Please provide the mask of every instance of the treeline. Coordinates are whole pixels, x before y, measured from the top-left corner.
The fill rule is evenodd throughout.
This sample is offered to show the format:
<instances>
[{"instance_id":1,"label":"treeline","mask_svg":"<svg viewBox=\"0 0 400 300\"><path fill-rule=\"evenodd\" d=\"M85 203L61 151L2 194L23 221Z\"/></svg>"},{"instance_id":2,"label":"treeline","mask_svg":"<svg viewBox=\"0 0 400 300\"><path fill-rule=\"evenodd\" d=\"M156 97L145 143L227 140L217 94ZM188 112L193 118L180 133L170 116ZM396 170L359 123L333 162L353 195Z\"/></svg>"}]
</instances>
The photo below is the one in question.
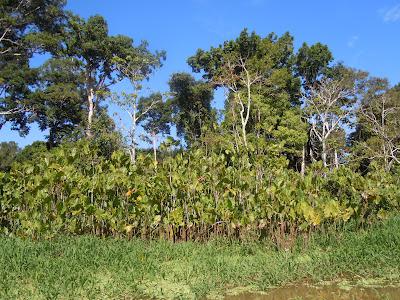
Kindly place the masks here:
<instances>
[{"instance_id":1,"label":"treeline","mask_svg":"<svg viewBox=\"0 0 400 300\"><path fill-rule=\"evenodd\" d=\"M398 209L400 146L400 85L392 87L386 79L372 77L367 72L353 69L335 61L328 46L318 43L311 45L304 43L297 51L290 33L279 36L273 33L265 37L243 30L237 38L206 50L199 50L186 61L198 75L183 73L172 74L169 81L169 92L144 95L144 83L166 60L165 51L151 52L146 41L136 45L130 37L109 34L106 21L100 16L83 19L64 9L65 1L4 1L1 5L0 124L8 122L23 135L28 133L30 124L36 123L49 133L46 144L37 143L1 164L0 183L0 220L3 232L25 235L55 234L60 232L153 237L163 236L172 239L206 239L215 234L241 236L271 236L279 243L329 224L339 225L351 219L361 225ZM107 112L106 102L116 103L126 112L130 122L122 133ZM219 111L211 105L217 89L225 91L225 108ZM45 53L51 57L40 67L32 68L29 63L35 53ZM124 79L130 81L130 90L120 94L111 93L111 86ZM16 146L3 142L1 152L18 153ZM152 150L136 149L140 138L152 145ZM176 129L176 136L171 136L171 129Z\"/></svg>"}]
</instances>

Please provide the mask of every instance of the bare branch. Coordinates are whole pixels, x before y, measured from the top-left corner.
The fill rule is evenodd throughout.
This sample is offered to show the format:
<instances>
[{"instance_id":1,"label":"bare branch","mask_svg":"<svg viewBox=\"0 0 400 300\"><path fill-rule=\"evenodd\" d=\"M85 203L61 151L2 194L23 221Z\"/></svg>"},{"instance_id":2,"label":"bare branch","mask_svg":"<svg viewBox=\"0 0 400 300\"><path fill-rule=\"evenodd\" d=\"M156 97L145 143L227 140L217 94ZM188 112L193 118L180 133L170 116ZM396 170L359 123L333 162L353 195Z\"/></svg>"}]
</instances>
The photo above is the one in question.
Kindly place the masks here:
<instances>
[{"instance_id":1,"label":"bare branch","mask_svg":"<svg viewBox=\"0 0 400 300\"><path fill-rule=\"evenodd\" d=\"M350 103L356 93L355 89L346 87L343 80L335 80L326 78L321 80L319 84L310 86L307 94L303 92L302 94L305 101L306 110L308 114L309 121L311 125L311 131L318 139L322 145L322 151L321 156L325 167L328 166L327 159L327 143L332 133L340 129L341 126L345 121L353 112Z\"/></svg>"},{"instance_id":2,"label":"bare branch","mask_svg":"<svg viewBox=\"0 0 400 300\"><path fill-rule=\"evenodd\" d=\"M223 67L220 75L215 77L213 81L214 84L222 86L231 92L234 100L240 107L239 113L241 122L242 132L242 136L245 147L247 147L247 136L246 129L250 116L251 108L253 100L252 95L252 86L262 82L263 76L257 71L250 71L247 64L247 58L240 57L235 61L233 62L229 59L227 59ZM245 95L244 100L242 96L243 92ZM229 92L225 95L229 98Z\"/></svg>"},{"instance_id":3,"label":"bare branch","mask_svg":"<svg viewBox=\"0 0 400 300\"><path fill-rule=\"evenodd\" d=\"M361 115L365 120L369 129L379 140L381 144L380 146L379 153L370 147L368 147L369 151L376 154L369 157L370 160L377 158L382 158L384 161L386 170L390 170L393 164L393 162L400 163L400 153L399 155L400 147L399 143L400 141L400 129L397 123L396 113L398 112L399 108L388 104L388 96L386 93L372 98L368 104L360 107L359 111Z\"/></svg>"}]
</instances>

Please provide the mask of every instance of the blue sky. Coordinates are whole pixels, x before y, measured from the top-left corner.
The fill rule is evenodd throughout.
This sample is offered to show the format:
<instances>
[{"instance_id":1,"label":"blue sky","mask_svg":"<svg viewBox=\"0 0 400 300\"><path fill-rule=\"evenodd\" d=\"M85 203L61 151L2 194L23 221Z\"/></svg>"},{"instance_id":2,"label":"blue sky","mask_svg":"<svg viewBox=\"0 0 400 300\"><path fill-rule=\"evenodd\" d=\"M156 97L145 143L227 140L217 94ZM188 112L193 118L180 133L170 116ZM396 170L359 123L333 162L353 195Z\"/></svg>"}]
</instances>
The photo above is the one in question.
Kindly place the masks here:
<instances>
[{"instance_id":1,"label":"blue sky","mask_svg":"<svg viewBox=\"0 0 400 300\"><path fill-rule=\"evenodd\" d=\"M207 49L211 46L216 46L226 40L237 37L241 30L245 27L263 36L271 32L279 34L289 31L295 37L295 46L298 47L304 42L310 43L321 42L328 45L337 61L343 61L346 65L368 71L375 76L387 77L393 85L400 81L400 0L391 1L359 0L339 0L333 1L309 0L302 1L288 0L284 1L270 0L174 0L165 1L156 0L137 1L131 0L69 0L67 8L86 18L95 14L103 15L108 22L111 34L122 34L130 36L137 42L147 40L152 50L167 50L167 59L163 67L154 75L147 85L153 91L167 91L167 83L171 73L190 70L185 61L199 48ZM24 138L19 137L18 133L10 130L9 126L5 126L0 132L0 141L15 141L22 147L36 140L42 140L45 134L33 127L30 134ZM217 108L222 106L221 95L217 94L214 104ZM123 83L115 87L116 91L127 88ZM39 57L32 63L37 64L42 61ZM114 112L116 108L111 106L110 110Z\"/></svg>"}]
</instances>

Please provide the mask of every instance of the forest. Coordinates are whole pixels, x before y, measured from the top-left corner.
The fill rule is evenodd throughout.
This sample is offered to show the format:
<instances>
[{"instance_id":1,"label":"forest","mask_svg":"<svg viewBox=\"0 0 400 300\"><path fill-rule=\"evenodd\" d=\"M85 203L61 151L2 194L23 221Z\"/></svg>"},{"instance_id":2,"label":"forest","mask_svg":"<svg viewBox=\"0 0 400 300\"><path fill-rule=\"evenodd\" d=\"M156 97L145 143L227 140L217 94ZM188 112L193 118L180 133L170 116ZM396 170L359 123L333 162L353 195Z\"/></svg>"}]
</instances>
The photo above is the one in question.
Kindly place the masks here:
<instances>
[{"instance_id":1,"label":"forest","mask_svg":"<svg viewBox=\"0 0 400 300\"><path fill-rule=\"evenodd\" d=\"M293 251L301 240L306 246L316 236L347 230L358 232L399 216L400 201L400 84L392 86L387 79L375 77L366 71L352 68L336 60L328 45L303 43L297 50L291 33L260 35L245 29L235 38L206 49L198 49L192 56L185 58L193 73L171 73L168 92L145 92L148 79L161 69L168 56L164 50L153 51L146 41L138 43L126 35L110 35L106 19L98 14L85 19L65 9L65 0L3 0L0 6L0 128L8 124L22 136L27 135L33 123L48 134L45 141L38 141L22 149L14 142L1 142L0 147L0 235L6 238L35 240L80 236L133 240L211 243L218 238L251 243L266 241L279 251ZM216 109L212 103L217 92L224 94L224 109ZM44 55L49 58L40 66L34 67L30 63L35 55ZM117 105L125 116L112 116L108 110L108 105ZM123 81L127 83L125 92L115 92L112 87ZM122 129L119 123L128 120ZM205 290L194 295L206 295Z\"/></svg>"}]
</instances>

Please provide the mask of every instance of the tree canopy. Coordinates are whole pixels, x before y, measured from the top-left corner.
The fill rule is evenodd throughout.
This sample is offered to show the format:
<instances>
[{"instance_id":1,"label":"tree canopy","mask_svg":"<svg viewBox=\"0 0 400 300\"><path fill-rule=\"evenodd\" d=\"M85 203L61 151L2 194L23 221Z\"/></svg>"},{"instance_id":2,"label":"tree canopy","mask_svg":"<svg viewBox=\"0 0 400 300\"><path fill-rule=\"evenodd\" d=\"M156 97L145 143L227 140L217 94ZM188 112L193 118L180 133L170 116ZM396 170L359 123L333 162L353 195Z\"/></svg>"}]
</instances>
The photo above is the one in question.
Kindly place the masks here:
<instances>
[{"instance_id":1,"label":"tree canopy","mask_svg":"<svg viewBox=\"0 0 400 300\"><path fill-rule=\"evenodd\" d=\"M38 73L36 68L31 68L29 63L32 56L36 53L53 52L59 43L63 31L65 27L67 17L64 8L66 1L62 0L4 0L0 5L0 122L0 126L6 122L11 122L14 128L20 130L20 134L26 134L29 129L28 125L30 118L35 112L35 108L30 99L30 95L35 89L38 82Z\"/></svg>"}]
</instances>

